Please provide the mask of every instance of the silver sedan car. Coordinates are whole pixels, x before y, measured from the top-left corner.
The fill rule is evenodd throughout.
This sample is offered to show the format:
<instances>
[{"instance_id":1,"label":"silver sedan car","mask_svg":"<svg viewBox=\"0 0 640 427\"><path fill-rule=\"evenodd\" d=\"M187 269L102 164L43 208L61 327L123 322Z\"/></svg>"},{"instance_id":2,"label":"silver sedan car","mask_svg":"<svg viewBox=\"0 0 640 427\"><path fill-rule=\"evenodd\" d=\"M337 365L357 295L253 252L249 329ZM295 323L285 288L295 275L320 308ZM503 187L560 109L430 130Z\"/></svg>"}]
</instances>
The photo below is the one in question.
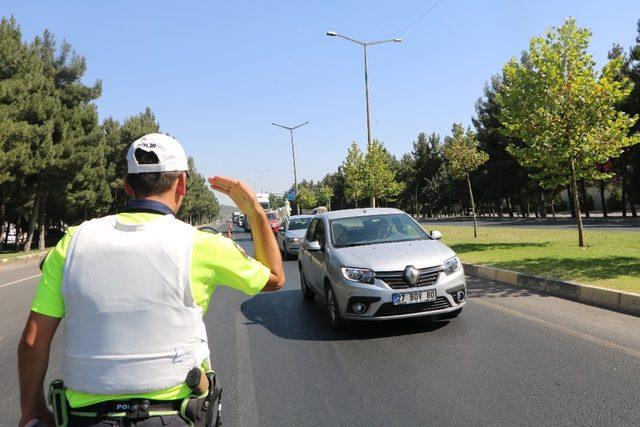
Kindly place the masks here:
<instances>
[{"instance_id":1,"label":"silver sedan car","mask_svg":"<svg viewBox=\"0 0 640 427\"><path fill-rule=\"evenodd\" d=\"M298 255L299 250L299 242L303 239L309 224L314 217L311 215L294 215L296 216L287 217L282 220L280 229L276 236L278 245L285 260Z\"/></svg>"},{"instance_id":2,"label":"silver sedan car","mask_svg":"<svg viewBox=\"0 0 640 427\"><path fill-rule=\"evenodd\" d=\"M312 300L317 294L326 304L328 321L332 327L338 329L344 325L345 320L383 320L423 316L454 317L458 315L466 303L466 286L461 262L450 248L438 241L441 235L437 232L428 233L415 221L401 210L386 208L367 208L335 211L317 215L311 222L300 245L300 251L298 259L302 293L305 299Z\"/></svg>"}]
</instances>

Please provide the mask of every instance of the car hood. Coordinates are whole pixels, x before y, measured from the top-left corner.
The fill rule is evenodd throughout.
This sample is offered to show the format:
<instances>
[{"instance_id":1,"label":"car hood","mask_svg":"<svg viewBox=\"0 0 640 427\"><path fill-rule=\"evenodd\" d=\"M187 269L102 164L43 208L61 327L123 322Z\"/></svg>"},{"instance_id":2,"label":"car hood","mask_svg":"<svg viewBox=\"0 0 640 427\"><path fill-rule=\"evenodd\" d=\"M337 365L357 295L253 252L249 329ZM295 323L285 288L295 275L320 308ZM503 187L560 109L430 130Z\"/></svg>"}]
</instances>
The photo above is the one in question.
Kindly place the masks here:
<instances>
[{"instance_id":1,"label":"car hood","mask_svg":"<svg viewBox=\"0 0 640 427\"><path fill-rule=\"evenodd\" d=\"M300 239L302 239L306 233L306 229L299 229L297 230L287 230L286 233L285 232L287 238L291 238L296 237Z\"/></svg>"},{"instance_id":2,"label":"car hood","mask_svg":"<svg viewBox=\"0 0 640 427\"><path fill-rule=\"evenodd\" d=\"M397 271L404 270L405 266L412 265L417 268L423 268L441 265L447 259L456 255L448 246L436 240L419 240L415 241L387 243L339 248L333 248L342 266L368 268L377 271Z\"/></svg>"}]
</instances>

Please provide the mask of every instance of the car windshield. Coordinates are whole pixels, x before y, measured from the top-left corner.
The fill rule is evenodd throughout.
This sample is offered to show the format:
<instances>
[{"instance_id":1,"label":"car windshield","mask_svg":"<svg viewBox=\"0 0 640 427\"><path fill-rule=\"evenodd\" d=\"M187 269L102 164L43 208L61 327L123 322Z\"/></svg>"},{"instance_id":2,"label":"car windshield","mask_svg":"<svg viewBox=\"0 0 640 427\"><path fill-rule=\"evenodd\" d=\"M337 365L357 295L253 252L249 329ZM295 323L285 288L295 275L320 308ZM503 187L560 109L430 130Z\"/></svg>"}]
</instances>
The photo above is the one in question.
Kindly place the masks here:
<instances>
[{"instance_id":1,"label":"car windshield","mask_svg":"<svg viewBox=\"0 0 640 427\"><path fill-rule=\"evenodd\" d=\"M289 220L288 229L291 230L300 230L307 229L308 226L311 220L310 216L307 218L292 218Z\"/></svg>"},{"instance_id":2,"label":"car windshield","mask_svg":"<svg viewBox=\"0 0 640 427\"><path fill-rule=\"evenodd\" d=\"M336 247L356 246L373 244L428 239L427 233L409 217L405 214L386 214L384 215L374 215L335 219L330 221L333 244Z\"/></svg>"},{"instance_id":3,"label":"car windshield","mask_svg":"<svg viewBox=\"0 0 640 427\"><path fill-rule=\"evenodd\" d=\"M274 212L268 212L267 215L268 220L276 220L277 218L277 214Z\"/></svg>"}]
</instances>

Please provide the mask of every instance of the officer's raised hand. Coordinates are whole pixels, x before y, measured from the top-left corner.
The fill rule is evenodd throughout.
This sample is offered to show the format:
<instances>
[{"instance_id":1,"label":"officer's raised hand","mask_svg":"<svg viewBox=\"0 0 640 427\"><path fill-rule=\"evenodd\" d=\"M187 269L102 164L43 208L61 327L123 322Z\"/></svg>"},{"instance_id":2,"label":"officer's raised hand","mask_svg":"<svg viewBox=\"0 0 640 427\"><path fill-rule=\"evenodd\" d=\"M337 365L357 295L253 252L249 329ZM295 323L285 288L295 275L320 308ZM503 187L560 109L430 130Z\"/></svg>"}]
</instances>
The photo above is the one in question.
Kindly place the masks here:
<instances>
[{"instance_id":1,"label":"officer's raised hand","mask_svg":"<svg viewBox=\"0 0 640 427\"><path fill-rule=\"evenodd\" d=\"M228 177L215 176L207 179L212 189L219 191L229 196L240 210L246 215L251 224L251 232L253 236L255 254L255 258L270 269L271 274L267 283L262 291L273 291L281 289L284 285L285 279L281 258L278 246L265 213L257 200L255 192L245 183L239 180Z\"/></svg>"},{"instance_id":2,"label":"officer's raised hand","mask_svg":"<svg viewBox=\"0 0 640 427\"><path fill-rule=\"evenodd\" d=\"M255 192L244 182L230 177L215 176L208 179L210 185L213 189L221 192L229 196L240 210L245 214L250 215L258 211L262 210L257 200Z\"/></svg>"}]
</instances>

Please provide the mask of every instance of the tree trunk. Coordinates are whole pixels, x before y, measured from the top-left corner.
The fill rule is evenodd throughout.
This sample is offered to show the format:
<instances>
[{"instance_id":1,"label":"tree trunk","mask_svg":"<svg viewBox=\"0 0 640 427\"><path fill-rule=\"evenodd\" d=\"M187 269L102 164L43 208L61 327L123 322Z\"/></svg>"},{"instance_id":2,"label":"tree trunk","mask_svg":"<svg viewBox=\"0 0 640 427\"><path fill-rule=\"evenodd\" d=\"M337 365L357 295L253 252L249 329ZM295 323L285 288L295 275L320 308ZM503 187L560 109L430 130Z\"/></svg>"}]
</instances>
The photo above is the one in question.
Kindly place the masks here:
<instances>
[{"instance_id":1,"label":"tree trunk","mask_svg":"<svg viewBox=\"0 0 640 427\"><path fill-rule=\"evenodd\" d=\"M39 234L38 243L38 247L41 251L45 250L46 218L46 197L43 197L39 209L38 228Z\"/></svg>"},{"instance_id":2,"label":"tree trunk","mask_svg":"<svg viewBox=\"0 0 640 427\"><path fill-rule=\"evenodd\" d=\"M577 222L578 228L578 233L579 247L585 247L584 237L584 233L582 220L580 212L580 206L578 198L577 180L575 170L574 162L573 159L570 163L571 183L571 191L575 208L575 217Z\"/></svg>"},{"instance_id":3,"label":"tree trunk","mask_svg":"<svg viewBox=\"0 0 640 427\"><path fill-rule=\"evenodd\" d=\"M508 196L507 201L508 213L510 218L512 218L514 217L514 213L512 204L510 196L509 198Z\"/></svg>"},{"instance_id":4,"label":"tree trunk","mask_svg":"<svg viewBox=\"0 0 640 427\"><path fill-rule=\"evenodd\" d=\"M24 249L25 253L26 252L30 251L32 243L36 225L36 220L39 214L39 207L41 199L40 192L38 191L35 196L32 210L28 226L27 233L27 238L25 242Z\"/></svg>"},{"instance_id":5,"label":"tree trunk","mask_svg":"<svg viewBox=\"0 0 640 427\"><path fill-rule=\"evenodd\" d=\"M600 190L600 194L602 210L603 217L608 217L608 213L606 204L605 191L605 182L601 180L599 183Z\"/></svg>"},{"instance_id":6,"label":"tree trunk","mask_svg":"<svg viewBox=\"0 0 640 427\"><path fill-rule=\"evenodd\" d=\"M590 211L588 195L587 193L585 184L584 179L580 179L579 187L580 195L582 199L581 203L584 208L584 210L586 218L590 218Z\"/></svg>"},{"instance_id":7,"label":"tree trunk","mask_svg":"<svg viewBox=\"0 0 640 427\"><path fill-rule=\"evenodd\" d=\"M8 240L11 226L11 222L9 221L7 221L7 226L3 237L1 236L4 240L4 246L7 247L8 247Z\"/></svg>"},{"instance_id":8,"label":"tree trunk","mask_svg":"<svg viewBox=\"0 0 640 427\"><path fill-rule=\"evenodd\" d=\"M629 205L629 209L631 213L633 218L637 217L637 212L633 198L632 194L633 194L627 187L627 191L623 193L626 194L626 198ZM626 185L624 178L622 181L622 185L623 189L626 187L625 183Z\"/></svg>"},{"instance_id":9,"label":"tree trunk","mask_svg":"<svg viewBox=\"0 0 640 427\"><path fill-rule=\"evenodd\" d=\"M18 251L20 250L20 244L22 232L22 212L23 208L21 205L18 209L16 222L15 229L15 250Z\"/></svg>"},{"instance_id":10,"label":"tree trunk","mask_svg":"<svg viewBox=\"0 0 640 427\"><path fill-rule=\"evenodd\" d=\"M5 201L3 195L2 197L2 201L0 204L0 252L2 251L3 245L3 240L5 233L5 228L6 216L5 218L6 210L6 206Z\"/></svg>"},{"instance_id":11,"label":"tree trunk","mask_svg":"<svg viewBox=\"0 0 640 427\"><path fill-rule=\"evenodd\" d=\"M375 208L376 206L376 197L372 195L370 197L370 206L371 208Z\"/></svg>"},{"instance_id":12,"label":"tree trunk","mask_svg":"<svg viewBox=\"0 0 640 427\"><path fill-rule=\"evenodd\" d=\"M469 191L471 207L471 211L473 220L473 224L474 238L477 238L477 224L475 210L475 204L469 175L467 172L466 177L467 180Z\"/></svg>"},{"instance_id":13,"label":"tree trunk","mask_svg":"<svg viewBox=\"0 0 640 427\"><path fill-rule=\"evenodd\" d=\"M567 191L569 207L572 219L573 218L575 218L575 206L573 194L572 189L571 191L570 187L567 187Z\"/></svg>"},{"instance_id":14,"label":"tree trunk","mask_svg":"<svg viewBox=\"0 0 640 427\"><path fill-rule=\"evenodd\" d=\"M627 216L626 205L626 196L624 182L622 181L623 177L621 177L621 201L622 217L626 217Z\"/></svg>"},{"instance_id":15,"label":"tree trunk","mask_svg":"<svg viewBox=\"0 0 640 427\"><path fill-rule=\"evenodd\" d=\"M547 215L546 214L546 204L544 194L544 190L543 192L542 188L538 188L539 198L539 207L540 217L544 219L546 219Z\"/></svg>"},{"instance_id":16,"label":"tree trunk","mask_svg":"<svg viewBox=\"0 0 640 427\"><path fill-rule=\"evenodd\" d=\"M551 208L552 216L555 220L556 217L555 206L555 198L552 198L550 204Z\"/></svg>"}]
</instances>

